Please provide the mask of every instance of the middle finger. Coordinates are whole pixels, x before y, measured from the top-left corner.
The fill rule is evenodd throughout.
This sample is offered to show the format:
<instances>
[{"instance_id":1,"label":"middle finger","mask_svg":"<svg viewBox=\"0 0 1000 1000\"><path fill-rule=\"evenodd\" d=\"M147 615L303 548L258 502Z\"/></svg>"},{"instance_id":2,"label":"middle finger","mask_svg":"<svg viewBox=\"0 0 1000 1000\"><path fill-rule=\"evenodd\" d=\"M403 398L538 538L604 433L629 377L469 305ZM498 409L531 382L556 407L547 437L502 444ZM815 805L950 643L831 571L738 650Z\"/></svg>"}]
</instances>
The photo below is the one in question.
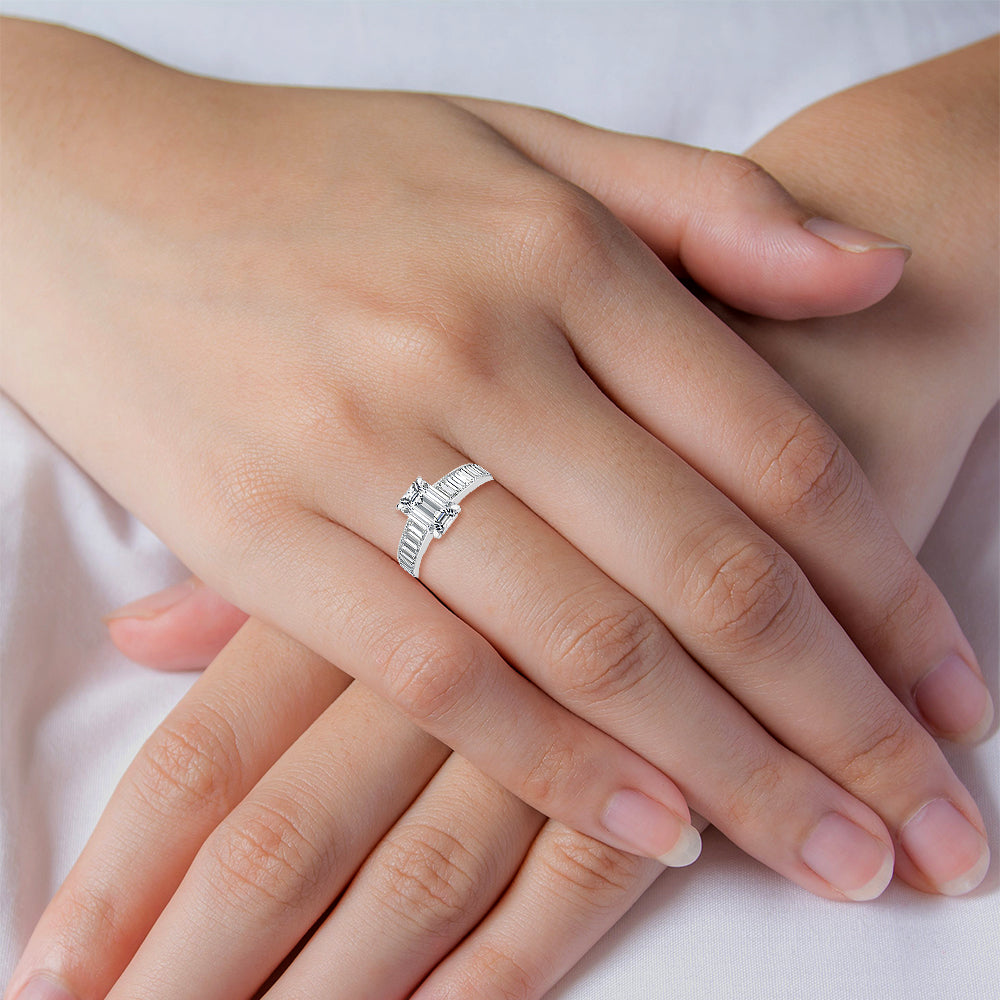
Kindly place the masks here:
<instances>
[{"instance_id":1,"label":"middle finger","mask_svg":"<svg viewBox=\"0 0 1000 1000\"><path fill-rule=\"evenodd\" d=\"M422 979L477 925L514 876L544 818L454 753L413 805L374 850L332 912L267 995L267 1000L281 1000L319 993L329 1000L398 1000L409 995Z\"/></svg>"},{"instance_id":2,"label":"middle finger","mask_svg":"<svg viewBox=\"0 0 1000 1000\"><path fill-rule=\"evenodd\" d=\"M607 574L667 624L699 662L788 748L807 760L881 814L899 846L896 871L922 890L960 895L978 884L990 863L985 828L974 801L955 776L936 743L879 678L823 603L789 554L668 447L622 412L580 369L569 370L545 401L524 392L509 409L517 415L516 426L505 426L467 414L464 434L457 444L493 462L495 474ZM725 828L733 823L667 767L694 807ZM465 587L467 601L456 611L472 623L483 596ZM489 636L499 641L524 619L524 607ZM652 665L640 651L626 677L638 677ZM596 722L580 695L566 706ZM624 743L649 756L648 749L617 733ZM485 399L485 412L498 413L497 399ZM755 784L768 781L768 770L761 770ZM530 439L530 452L518 443Z\"/></svg>"}]
</instances>

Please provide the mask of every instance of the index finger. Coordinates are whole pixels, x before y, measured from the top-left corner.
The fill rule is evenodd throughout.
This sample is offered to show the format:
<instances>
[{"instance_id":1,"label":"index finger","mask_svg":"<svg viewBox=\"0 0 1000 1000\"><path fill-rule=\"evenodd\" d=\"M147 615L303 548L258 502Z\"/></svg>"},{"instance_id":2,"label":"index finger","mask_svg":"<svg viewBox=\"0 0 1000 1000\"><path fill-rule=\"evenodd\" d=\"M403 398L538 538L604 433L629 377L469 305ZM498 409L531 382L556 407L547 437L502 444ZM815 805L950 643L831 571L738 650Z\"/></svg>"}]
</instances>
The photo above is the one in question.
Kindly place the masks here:
<instances>
[{"instance_id":1,"label":"index finger","mask_svg":"<svg viewBox=\"0 0 1000 1000\"><path fill-rule=\"evenodd\" d=\"M79 997L105 996L131 960L209 834L318 715L345 690L351 680L306 648L253 620L245 625L147 742L124 775L79 859L42 915L15 970L5 996L15 997L26 982L44 970L45 980L56 976Z\"/></svg>"}]
</instances>

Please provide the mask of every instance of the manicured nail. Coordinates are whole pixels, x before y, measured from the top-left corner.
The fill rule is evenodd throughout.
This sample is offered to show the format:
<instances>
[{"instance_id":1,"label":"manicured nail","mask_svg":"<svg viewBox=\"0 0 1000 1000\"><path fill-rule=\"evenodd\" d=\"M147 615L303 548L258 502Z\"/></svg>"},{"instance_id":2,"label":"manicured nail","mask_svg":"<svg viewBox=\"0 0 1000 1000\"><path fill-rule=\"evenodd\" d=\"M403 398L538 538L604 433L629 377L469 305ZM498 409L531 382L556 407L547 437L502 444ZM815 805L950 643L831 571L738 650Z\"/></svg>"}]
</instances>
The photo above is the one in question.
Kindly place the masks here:
<instances>
[{"instance_id":1,"label":"manicured nail","mask_svg":"<svg viewBox=\"0 0 1000 1000\"><path fill-rule=\"evenodd\" d=\"M62 986L47 978L35 977L30 980L16 996L16 1000L76 1000L75 996Z\"/></svg>"},{"instance_id":2,"label":"manicured nail","mask_svg":"<svg viewBox=\"0 0 1000 1000\"><path fill-rule=\"evenodd\" d=\"M668 867L683 867L695 862L701 851L701 838L697 831L665 806L642 793L634 790L624 790L616 793L611 799L601 819L608 832L625 843L628 849L645 856L655 858Z\"/></svg>"},{"instance_id":3,"label":"manicured nail","mask_svg":"<svg viewBox=\"0 0 1000 1000\"><path fill-rule=\"evenodd\" d=\"M201 583L194 578L190 578L180 583L125 605L105 615L102 619L105 623L122 619L152 619L174 607L193 594Z\"/></svg>"},{"instance_id":4,"label":"manicured nail","mask_svg":"<svg viewBox=\"0 0 1000 1000\"><path fill-rule=\"evenodd\" d=\"M914 688L913 695L917 706L927 722L941 735L958 737L965 741L975 741L984 737L992 725L994 709L991 697L983 681L961 657L952 654L920 680Z\"/></svg>"},{"instance_id":5,"label":"manicured nail","mask_svg":"<svg viewBox=\"0 0 1000 1000\"><path fill-rule=\"evenodd\" d=\"M879 896L888 885L893 875L894 857L889 847L852 821L837 813L829 813L821 819L802 846L801 857L810 869L849 899L856 901L872 900Z\"/></svg>"},{"instance_id":6,"label":"manicured nail","mask_svg":"<svg viewBox=\"0 0 1000 1000\"><path fill-rule=\"evenodd\" d=\"M838 222L820 217L814 217L804 222L803 227L816 236L842 250L854 253L862 253L878 249L900 249L905 251L907 260L913 251L904 243L880 235Z\"/></svg>"},{"instance_id":7,"label":"manicured nail","mask_svg":"<svg viewBox=\"0 0 1000 1000\"><path fill-rule=\"evenodd\" d=\"M903 827L900 833L900 843L915 865L942 894L952 896L967 893L980 884L989 868L990 854L986 840L951 803L944 799L936 799L922 807Z\"/></svg>"}]
</instances>

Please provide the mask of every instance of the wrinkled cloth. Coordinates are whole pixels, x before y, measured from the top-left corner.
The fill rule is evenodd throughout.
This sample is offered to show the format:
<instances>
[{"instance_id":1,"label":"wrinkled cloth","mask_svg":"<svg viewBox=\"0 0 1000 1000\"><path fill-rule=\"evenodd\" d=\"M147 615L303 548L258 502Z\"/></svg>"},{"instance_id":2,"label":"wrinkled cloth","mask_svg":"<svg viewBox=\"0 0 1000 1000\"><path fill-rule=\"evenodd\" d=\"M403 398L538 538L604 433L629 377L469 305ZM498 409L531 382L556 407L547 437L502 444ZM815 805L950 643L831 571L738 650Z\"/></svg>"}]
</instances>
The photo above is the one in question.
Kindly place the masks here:
<instances>
[{"instance_id":1,"label":"wrinkled cloth","mask_svg":"<svg viewBox=\"0 0 1000 1000\"><path fill-rule=\"evenodd\" d=\"M0 2L2 12L59 21L108 37L171 65L216 76L263 82L457 92L546 106L599 125L738 151L805 104L852 84L982 38L999 27L994 3L170 3ZM0 398L0 627L0 752L0 983L5 983L37 918L85 843L119 777L144 740L191 684L191 675L160 675L130 664L111 646L99 615L183 577L186 572L156 538L83 473L9 400ZM550 996L559 1000L652 1000L666 996L697 1000L773 998L917 1000L995 996L1000 974L996 934L1000 914L997 863L982 886L965 900L929 897L896 883L875 903L852 905L817 899L769 871L710 830L701 859L692 868L668 871ZM984 425L921 558L952 603L977 651L998 704L998 419L996 410ZM978 801L997 846L1000 754L997 738L979 748L946 747L949 760Z\"/></svg>"}]
</instances>

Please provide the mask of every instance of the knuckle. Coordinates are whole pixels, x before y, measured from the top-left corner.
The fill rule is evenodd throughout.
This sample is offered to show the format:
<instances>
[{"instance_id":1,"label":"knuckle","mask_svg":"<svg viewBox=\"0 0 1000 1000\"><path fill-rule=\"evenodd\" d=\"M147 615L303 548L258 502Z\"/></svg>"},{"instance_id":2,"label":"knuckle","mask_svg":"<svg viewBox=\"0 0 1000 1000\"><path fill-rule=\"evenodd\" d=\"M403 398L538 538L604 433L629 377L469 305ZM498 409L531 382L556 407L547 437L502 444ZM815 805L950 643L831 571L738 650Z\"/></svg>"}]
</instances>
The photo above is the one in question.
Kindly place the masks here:
<instances>
[{"instance_id":1,"label":"knuckle","mask_svg":"<svg viewBox=\"0 0 1000 1000\"><path fill-rule=\"evenodd\" d=\"M943 600L920 565L907 554L907 567L899 573L891 594L883 605L877 609L870 640L865 647L875 652L869 657L874 663L881 658L879 654L886 653L898 647L900 637L905 636L913 649L920 649L920 642L930 637L928 633L939 627L942 621Z\"/></svg>"},{"instance_id":2,"label":"knuckle","mask_svg":"<svg viewBox=\"0 0 1000 1000\"><path fill-rule=\"evenodd\" d=\"M542 316L534 303L523 299L524 280L518 283L516 304L468 305L433 311L416 309L389 325L396 333L382 333L385 362L377 374L379 384L405 386L407 391L392 395L392 412L408 416L446 436L451 432L447 414L439 413L438 402L443 394L453 401L450 411L460 413L489 411L511 429L523 427L526 416L535 410L548 416L551 402L541 403L534 390L539 368L549 357L565 363L570 357L563 329ZM384 412L373 413L367 440L371 449L383 449L387 433L394 433L394 425L387 425Z\"/></svg>"},{"instance_id":3,"label":"knuckle","mask_svg":"<svg viewBox=\"0 0 1000 1000\"><path fill-rule=\"evenodd\" d=\"M329 365L316 364L288 379L288 383L294 392L295 407L289 407L284 415L286 440L293 439L315 453L328 451L331 441L350 442L354 451L377 451L383 432L383 423L378 414L378 399L371 389L372 380L368 372L357 371L353 382L347 380L339 373L331 373Z\"/></svg>"},{"instance_id":4,"label":"knuckle","mask_svg":"<svg viewBox=\"0 0 1000 1000\"><path fill-rule=\"evenodd\" d=\"M616 272L613 248L622 239L609 214L592 196L569 184L548 182L534 193L522 198L516 212L512 213L502 242L515 274L533 276L564 294L584 281L590 283L610 278Z\"/></svg>"},{"instance_id":5,"label":"knuckle","mask_svg":"<svg viewBox=\"0 0 1000 1000\"><path fill-rule=\"evenodd\" d=\"M918 780L919 776L928 772L929 753L933 751L933 740L902 709L867 725L860 735L848 740L837 764L837 774L843 787L863 793L889 781L894 785Z\"/></svg>"},{"instance_id":6,"label":"knuckle","mask_svg":"<svg viewBox=\"0 0 1000 1000\"><path fill-rule=\"evenodd\" d=\"M285 504L289 493L287 484L266 444L262 441L255 445L244 442L224 455L208 453L203 460L206 464L203 490L207 491L203 498L205 509L213 511L218 526L240 539L255 536L272 523L274 512Z\"/></svg>"},{"instance_id":7,"label":"knuckle","mask_svg":"<svg viewBox=\"0 0 1000 1000\"><path fill-rule=\"evenodd\" d=\"M400 310L392 321L383 324L380 354L397 384L411 386L421 401L434 393L463 391L467 383L471 383L471 392L503 380L510 366L510 337L492 334L497 322L482 305L456 302L449 304L437 298L430 301L412 305Z\"/></svg>"},{"instance_id":8,"label":"knuckle","mask_svg":"<svg viewBox=\"0 0 1000 1000\"><path fill-rule=\"evenodd\" d=\"M319 848L305 833L305 819L299 806L289 799L272 796L269 801L259 800L249 804L218 829L208 843L206 861L211 881L223 899L242 899L252 913L265 906L266 911L283 913L297 910L323 885L324 874L332 867L328 852Z\"/></svg>"},{"instance_id":9,"label":"knuckle","mask_svg":"<svg viewBox=\"0 0 1000 1000\"><path fill-rule=\"evenodd\" d=\"M806 604L805 583L792 559L771 540L753 539L739 545L715 546L707 557L702 557L687 582L687 592L696 630L713 643L722 639L737 652L766 642L772 645L784 637Z\"/></svg>"},{"instance_id":10,"label":"knuckle","mask_svg":"<svg viewBox=\"0 0 1000 1000\"><path fill-rule=\"evenodd\" d=\"M440 992L434 994L436 1000L533 1000L539 996L539 990L545 983L545 976L528 968L522 960L485 941L478 944L467 965L460 970L450 982L442 985Z\"/></svg>"},{"instance_id":11,"label":"knuckle","mask_svg":"<svg viewBox=\"0 0 1000 1000\"><path fill-rule=\"evenodd\" d=\"M511 955L490 945L485 945L480 949L479 960L479 967L483 974L478 991L473 994L483 1000L528 1000L536 996L540 977L527 968ZM484 991L483 987L487 983L491 984Z\"/></svg>"},{"instance_id":12,"label":"knuckle","mask_svg":"<svg viewBox=\"0 0 1000 1000\"><path fill-rule=\"evenodd\" d=\"M548 815L554 802L573 788L588 788L587 774L588 767L581 750L570 740L560 734L545 745L529 766L521 783L519 797Z\"/></svg>"},{"instance_id":13,"label":"knuckle","mask_svg":"<svg viewBox=\"0 0 1000 1000\"><path fill-rule=\"evenodd\" d=\"M599 912L621 908L623 900L641 878L647 861L639 857L617 850L569 829L560 829L547 843L547 848L543 862L551 892L577 907L582 903L590 910Z\"/></svg>"},{"instance_id":14,"label":"knuckle","mask_svg":"<svg viewBox=\"0 0 1000 1000\"><path fill-rule=\"evenodd\" d=\"M739 755L742 768L733 786L727 791L723 802L724 814L735 829L745 829L762 824L767 825L773 822L776 801L783 796L783 792L788 776L778 760L757 751Z\"/></svg>"},{"instance_id":15,"label":"knuckle","mask_svg":"<svg viewBox=\"0 0 1000 1000\"><path fill-rule=\"evenodd\" d=\"M49 934L50 940L56 941L64 954L63 966L72 967L78 963L87 968L100 942L120 940L128 920L128 908L116 906L116 897L103 885L91 884L86 880L77 880L68 891L64 890L57 899L59 909L55 927Z\"/></svg>"},{"instance_id":16,"label":"knuckle","mask_svg":"<svg viewBox=\"0 0 1000 1000\"><path fill-rule=\"evenodd\" d=\"M720 193L738 195L749 189L765 187L770 189L778 187L769 173L753 160L745 156L707 149L701 156L696 175L696 182L706 195Z\"/></svg>"},{"instance_id":17,"label":"knuckle","mask_svg":"<svg viewBox=\"0 0 1000 1000\"><path fill-rule=\"evenodd\" d=\"M199 710L168 719L142 750L132 774L133 787L149 806L161 815L198 813L223 814L240 797L243 783L242 768L235 731L225 717L203 705Z\"/></svg>"},{"instance_id":18,"label":"knuckle","mask_svg":"<svg viewBox=\"0 0 1000 1000\"><path fill-rule=\"evenodd\" d=\"M866 495L863 474L843 444L818 416L810 412L796 414L784 414L764 431L765 446L758 478L759 488L770 509L781 516L806 524L828 516L833 510L856 511Z\"/></svg>"},{"instance_id":19,"label":"knuckle","mask_svg":"<svg viewBox=\"0 0 1000 1000\"><path fill-rule=\"evenodd\" d=\"M634 690L666 657L667 643L665 630L659 621L645 606L634 601L616 600L597 595L578 595L569 613L561 612L549 639L547 653L554 679L562 689L590 703L607 701Z\"/></svg>"},{"instance_id":20,"label":"knuckle","mask_svg":"<svg viewBox=\"0 0 1000 1000\"><path fill-rule=\"evenodd\" d=\"M471 852L455 837L437 827L426 824L412 824L388 835L373 859L378 874L375 889L376 900L423 934L446 937L465 922L479 883L482 866Z\"/></svg>"},{"instance_id":21,"label":"knuckle","mask_svg":"<svg viewBox=\"0 0 1000 1000\"><path fill-rule=\"evenodd\" d=\"M458 636L437 629L429 628L397 645L380 660L389 698L405 714L423 724L435 723L453 714L457 706L462 704L469 689L478 685L477 681L487 675L487 658L480 643L471 637Z\"/></svg>"}]
</instances>

